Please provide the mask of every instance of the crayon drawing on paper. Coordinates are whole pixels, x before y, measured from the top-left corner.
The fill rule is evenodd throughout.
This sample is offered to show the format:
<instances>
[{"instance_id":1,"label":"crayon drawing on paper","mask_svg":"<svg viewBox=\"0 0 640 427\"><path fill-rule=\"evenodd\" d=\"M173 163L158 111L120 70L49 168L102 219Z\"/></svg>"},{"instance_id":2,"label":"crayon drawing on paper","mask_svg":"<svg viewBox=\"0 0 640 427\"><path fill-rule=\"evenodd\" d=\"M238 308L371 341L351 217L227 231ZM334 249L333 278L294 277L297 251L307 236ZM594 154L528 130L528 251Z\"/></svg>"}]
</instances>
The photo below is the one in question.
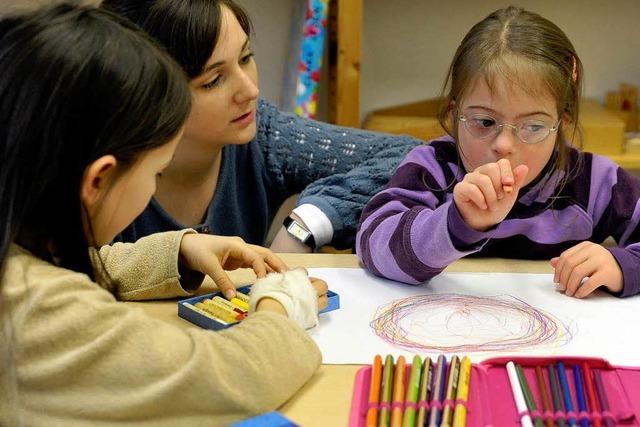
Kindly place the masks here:
<instances>
[{"instance_id":1,"label":"crayon drawing on paper","mask_svg":"<svg viewBox=\"0 0 640 427\"><path fill-rule=\"evenodd\" d=\"M370 363L375 354L415 355L468 354L474 363L489 358L505 356L571 356L600 357L620 365L635 365L640 353L640 340L630 339L628 334L636 324L640 307L640 297L620 299L599 290L587 299L571 298L558 291L553 281L553 274L505 273L442 273L423 285L413 286L379 278L364 270L355 268L309 268L310 275L326 280L330 289L340 295L340 309L322 315L319 326L308 332L322 350L323 363Z\"/></svg>"},{"instance_id":2,"label":"crayon drawing on paper","mask_svg":"<svg viewBox=\"0 0 640 427\"><path fill-rule=\"evenodd\" d=\"M571 340L572 333L568 325L551 315L542 311L515 297L508 295L502 295L483 297L449 293L412 296L396 300L377 308L370 325L375 334L389 343L411 351L424 352L441 352L445 353L520 350L531 347L542 346L563 346Z\"/></svg>"}]
</instances>

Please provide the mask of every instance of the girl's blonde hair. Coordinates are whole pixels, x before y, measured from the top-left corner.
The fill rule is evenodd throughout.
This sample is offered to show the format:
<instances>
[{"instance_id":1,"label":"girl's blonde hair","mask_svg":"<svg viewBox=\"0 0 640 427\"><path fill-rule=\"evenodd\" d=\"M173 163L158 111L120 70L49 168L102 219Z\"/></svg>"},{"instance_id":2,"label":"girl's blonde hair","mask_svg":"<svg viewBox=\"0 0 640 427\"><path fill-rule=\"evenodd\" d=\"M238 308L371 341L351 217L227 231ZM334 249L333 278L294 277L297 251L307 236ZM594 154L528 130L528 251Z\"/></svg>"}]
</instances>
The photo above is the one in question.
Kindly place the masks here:
<instances>
[{"instance_id":1,"label":"girl's blonde hair","mask_svg":"<svg viewBox=\"0 0 640 427\"><path fill-rule=\"evenodd\" d=\"M492 13L472 27L461 42L450 65L443 89L443 100L439 114L439 120L444 129L457 140L457 106L461 105L465 95L473 86L479 78L484 78L490 90L495 89L497 79L502 79L533 96L550 95L556 102L558 118L567 120L572 125L566 133L561 123L556 141L555 153L552 157L552 169L565 172L558 189L562 188L580 169L580 160L571 171L568 165L570 146L582 148L582 134L578 119L582 85L582 64L571 42L560 28L550 21L535 13L511 6Z\"/></svg>"}]
</instances>

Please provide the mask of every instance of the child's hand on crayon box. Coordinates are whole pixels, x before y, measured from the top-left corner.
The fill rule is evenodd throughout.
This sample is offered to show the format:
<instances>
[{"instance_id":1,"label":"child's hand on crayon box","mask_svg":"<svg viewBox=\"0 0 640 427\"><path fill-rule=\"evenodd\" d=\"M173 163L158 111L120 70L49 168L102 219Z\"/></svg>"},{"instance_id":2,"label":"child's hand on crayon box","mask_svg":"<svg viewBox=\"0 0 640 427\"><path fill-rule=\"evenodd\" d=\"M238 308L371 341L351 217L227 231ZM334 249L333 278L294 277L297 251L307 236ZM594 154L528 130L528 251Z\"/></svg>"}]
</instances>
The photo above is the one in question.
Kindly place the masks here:
<instances>
[{"instance_id":1,"label":"child's hand on crayon box","mask_svg":"<svg viewBox=\"0 0 640 427\"><path fill-rule=\"evenodd\" d=\"M201 272L210 276L224 295L229 300L235 296L235 286L224 270L234 270L240 268L252 268L258 278L264 277L270 272L282 272L288 269L285 263L268 249L259 246L248 244L238 237L227 237L204 234L185 234L182 239L180 249L180 261L187 267L195 271Z\"/></svg>"},{"instance_id":2,"label":"child's hand on crayon box","mask_svg":"<svg viewBox=\"0 0 640 427\"><path fill-rule=\"evenodd\" d=\"M519 191L523 185L529 168L525 165L519 165L512 169L511 164L508 159L501 159L496 162L485 164L466 174L461 182L455 185L453 193L455 203L465 223L475 230L483 231L501 222L507 215L514 205Z\"/></svg>"},{"instance_id":3,"label":"child's hand on crayon box","mask_svg":"<svg viewBox=\"0 0 640 427\"><path fill-rule=\"evenodd\" d=\"M313 277L309 277L310 282L314 289L318 298L318 311L324 310L328 305L328 296L327 298L328 287L326 282L318 278ZM267 310L276 311L286 316L288 315L283 305L276 300L268 297L263 297L256 305L256 311Z\"/></svg>"},{"instance_id":4,"label":"child's hand on crayon box","mask_svg":"<svg viewBox=\"0 0 640 427\"><path fill-rule=\"evenodd\" d=\"M554 283L558 284L558 288L567 295L582 298L587 296L599 287L604 286L614 293L622 292L623 286L623 274L619 265L611 252L602 246L592 242L584 241L563 252L559 257L555 257L550 260L552 266L555 270Z\"/></svg>"},{"instance_id":5,"label":"child's hand on crayon box","mask_svg":"<svg viewBox=\"0 0 640 427\"><path fill-rule=\"evenodd\" d=\"M303 268L297 268L283 273L272 273L263 278L259 278L251 288L250 299L250 312L264 310L270 310L278 312L287 316L301 327L306 329L316 326L318 322L318 312L329 304L327 295L328 289L326 282L320 279L308 277L307 271Z\"/></svg>"},{"instance_id":6,"label":"child's hand on crayon box","mask_svg":"<svg viewBox=\"0 0 640 427\"><path fill-rule=\"evenodd\" d=\"M327 294L328 290L328 285L324 280L317 278L313 277L309 277L310 281L312 285L315 289L318 297L318 307L319 311L326 309L328 305L328 298Z\"/></svg>"}]
</instances>

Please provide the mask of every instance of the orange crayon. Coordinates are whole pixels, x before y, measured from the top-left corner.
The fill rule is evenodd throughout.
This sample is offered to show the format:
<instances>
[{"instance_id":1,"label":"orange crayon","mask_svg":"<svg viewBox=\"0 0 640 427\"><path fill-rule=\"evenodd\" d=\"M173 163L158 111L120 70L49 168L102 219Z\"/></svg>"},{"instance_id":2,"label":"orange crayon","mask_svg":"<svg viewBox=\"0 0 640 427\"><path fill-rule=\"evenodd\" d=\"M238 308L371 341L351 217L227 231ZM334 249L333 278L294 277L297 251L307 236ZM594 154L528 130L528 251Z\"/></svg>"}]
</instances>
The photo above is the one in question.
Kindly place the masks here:
<instances>
[{"instance_id":1,"label":"orange crayon","mask_svg":"<svg viewBox=\"0 0 640 427\"><path fill-rule=\"evenodd\" d=\"M402 423L403 413L402 405L404 404L406 384L405 383L405 374L406 364L404 356L399 356L396 364L393 388L393 395L392 404L393 406L391 416L391 427L401 427Z\"/></svg>"},{"instance_id":2,"label":"orange crayon","mask_svg":"<svg viewBox=\"0 0 640 427\"><path fill-rule=\"evenodd\" d=\"M375 355L374 361L371 372L371 380L369 398L369 407L366 418L366 427L377 427L378 423L378 410L377 406L379 402L380 390L382 375L382 360L380 355Z\"/></svg>"}]
</instances>

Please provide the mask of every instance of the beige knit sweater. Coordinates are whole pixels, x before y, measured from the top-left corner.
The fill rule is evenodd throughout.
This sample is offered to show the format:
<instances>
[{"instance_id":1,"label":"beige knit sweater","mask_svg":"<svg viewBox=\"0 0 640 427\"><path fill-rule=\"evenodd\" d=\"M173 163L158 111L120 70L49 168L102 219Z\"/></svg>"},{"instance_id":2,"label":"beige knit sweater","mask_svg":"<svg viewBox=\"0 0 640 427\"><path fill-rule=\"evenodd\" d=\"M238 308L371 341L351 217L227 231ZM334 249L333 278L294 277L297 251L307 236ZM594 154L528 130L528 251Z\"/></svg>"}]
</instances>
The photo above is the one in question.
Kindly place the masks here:
<instances>
[{"instance_id":1,"label":"beige knit sweater","mask_svg":"<svg viewBox=\"0 0 640 427\"><path fill-rule=\"evenodd\" d=\"M19 246L13 245L10 249L2 282L0 341L0 425L56 426L119 425L177 426L224 425L236 420L277 408L295 393L314 373L321 361L319 350L306 333L285 317L271 312L254 313L240 324L219 333L194 327L182 329L145 315L143 311L120 302L85 275L58 267L40 259ZM178 270L178 251L183 232L169 232L146 237L134 244L119 244L99 250L107 270L118 283L117 299L135 299L163 298L190 295L180 284Z\"/></svg>"}]
</instances>

